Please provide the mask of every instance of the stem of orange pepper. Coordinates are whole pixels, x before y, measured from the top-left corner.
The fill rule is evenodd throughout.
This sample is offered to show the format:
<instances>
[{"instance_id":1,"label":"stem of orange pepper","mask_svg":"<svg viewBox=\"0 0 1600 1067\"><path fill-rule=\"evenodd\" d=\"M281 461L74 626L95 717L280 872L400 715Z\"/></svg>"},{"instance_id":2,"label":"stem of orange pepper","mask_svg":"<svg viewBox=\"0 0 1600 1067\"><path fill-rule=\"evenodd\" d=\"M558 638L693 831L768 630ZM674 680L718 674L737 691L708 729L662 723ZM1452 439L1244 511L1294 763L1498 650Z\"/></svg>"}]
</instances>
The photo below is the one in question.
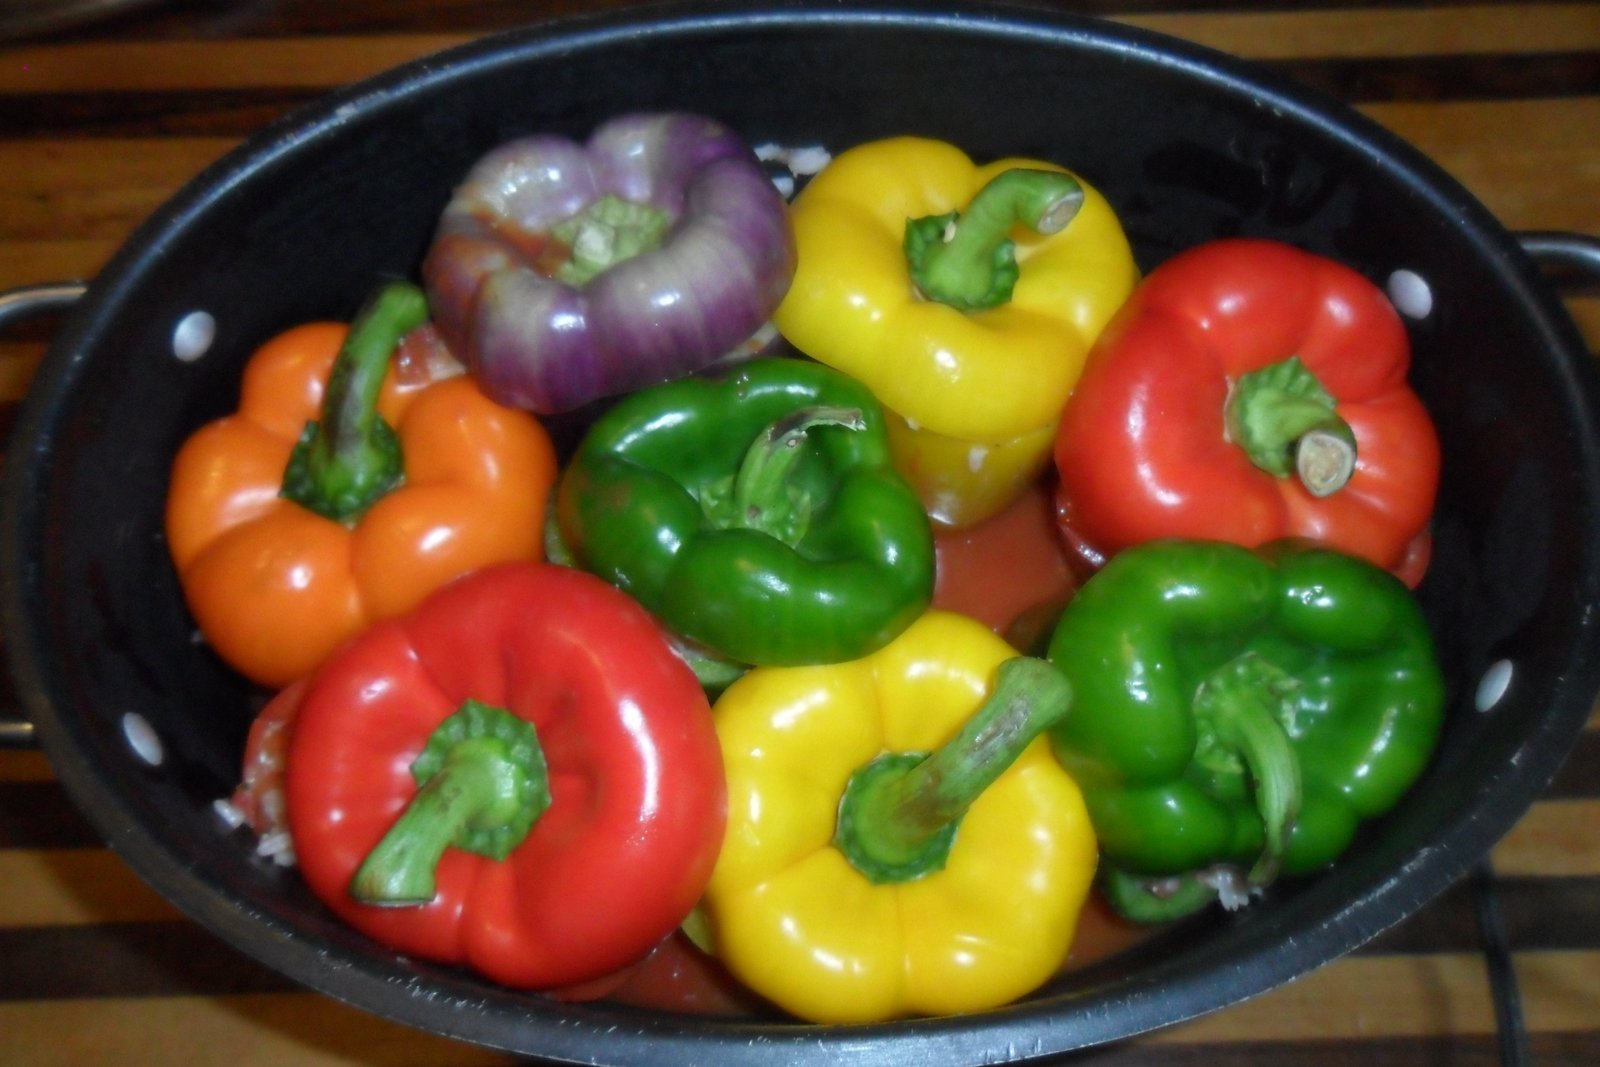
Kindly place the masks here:
<instances>
[{"instance_id":1,"label":"stem of orange pepper","mask_svg":"<svg viewBox=\"0 0 1600 1067\"><path fill-rule=\"evenodd\" d=\"M406 283L392 283L374 295L357 316L336 359L323 400L321 418L308 423L294 449L285 472L281 495L316 513L343 523L354 521L403 478L404 468L398 436L377 411L377 402L394 352L405 334L428 320L427 300L420 289Z\"/></svg>"}]
</instances>

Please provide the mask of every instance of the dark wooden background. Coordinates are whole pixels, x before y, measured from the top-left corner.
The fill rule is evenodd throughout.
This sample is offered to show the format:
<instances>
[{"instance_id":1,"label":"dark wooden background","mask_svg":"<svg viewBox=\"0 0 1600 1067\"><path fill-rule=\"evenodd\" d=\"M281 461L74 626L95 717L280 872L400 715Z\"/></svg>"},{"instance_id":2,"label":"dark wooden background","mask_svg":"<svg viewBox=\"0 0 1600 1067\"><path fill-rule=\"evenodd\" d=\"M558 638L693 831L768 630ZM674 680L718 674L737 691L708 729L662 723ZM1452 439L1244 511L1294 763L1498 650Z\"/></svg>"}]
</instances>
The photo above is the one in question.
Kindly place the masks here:
<instances>
[{"instance_id":1,"label":"dark wooden background","mask_svg":"<svg viewBox=\"0 0 1600 1067\"><path fill-rule=\"evenodd\" d=\"M365 75L480 34L544 18L629 5L621 0L254 0L127 3L109 17L48 27L0 41L0 288L91 276L138 222L200 168L285 110ZM1492 854L1493 879L1463 883L1377 942L1283 989L1167 1032L1072 1059L1096 1067L1428 1065L1600 1064L1600 719L1595 719L1551 789ZM0 752L0 1064L442 1067L508 1062L500 1055L388 1024L304 990L250 962L177 914L95 839L36 752ZM1589 3L1413 3L1337 0L1267 9L1226 0L1093 0L1060 6L1185 37L1265 64L1351 104L1420 147L1470 188L1512 229L1562 229L1600 235L1600 5ZM0 431L7 429L44 347L43 329L0 340ZM0 2L0 32L8 32L68 3ZM1590 345L1600 347L1600 289L1570 301ZM1521 1010L1510 1028L1497 1020L1494 974L1511 977ZM1504 941L1485 937L1478 914L1486 900L1499 910Z\"/></svg>"}]
</instances>

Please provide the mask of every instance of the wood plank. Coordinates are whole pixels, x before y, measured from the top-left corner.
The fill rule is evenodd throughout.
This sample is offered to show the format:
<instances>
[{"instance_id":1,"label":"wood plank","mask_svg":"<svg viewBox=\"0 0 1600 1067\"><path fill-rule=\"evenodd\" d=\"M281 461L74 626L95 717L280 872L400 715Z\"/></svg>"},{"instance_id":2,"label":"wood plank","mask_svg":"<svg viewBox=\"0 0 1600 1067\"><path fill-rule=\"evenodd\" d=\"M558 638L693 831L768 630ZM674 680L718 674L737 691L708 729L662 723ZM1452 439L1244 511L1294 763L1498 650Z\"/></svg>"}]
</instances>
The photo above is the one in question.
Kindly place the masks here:
<instances>
[{"instance_id":1,"label":"wood plank","mask_svg":"<svg viewBox=\"0 0 1600 1067\"><path fill-rule=\"evenodd\" d=\"M96 848L104 847L105 842L59 782L53 780L11 781L0 778L0 850Z\"/></svg>"},{"instance_id":2,"label":"wood plank","mask_svg":"<svg viewBox=\"0 0 1600 1067\"><path fill-rule=\"evenodd\" d=\"M1551 783L1544 792L1543 799L1583 799L1600 797L1600 731L1595 730L1591 724L1581 731L1564 763L1558 768Z\"/></svg>"},{"instance_id":3,"label":"wood plank","mask_svg":"<svg viewBox=\"0 0 1600 1067\"><path fill-rule=\"evenodd\" d=\"M1514 960L1517 983L1521 994L1526 1022L1530 1032L1594 1032L1600 1019L1600 1006L1597 1002L1596 977L1600 975L1600 954L1580 951L1547 951L1532 953L1519 953Z\"/></svg>"},{"instance_id":4,"label":"wood plank","mask_svg":"<svg viewBox=\"0 0 1600 1067\"><path fill-rule=\"evenodd\" d=\"M224 1064L231 1067L487 1067L518 1062L504 1055L397 1025L311 992L244 996L23 1001L0 1004L0 1029L9 1048L26 1050L28 1067L78 1067L90 1063L155 1064L172 1067Z\"/></svg>"},{"instance_id":5,"label":"wood plank","mask_svg":"<svg viewBox=\"0 0 1600 1067\"><path fill-rule=\"evenodd\" d=\"M48 758L41 750L10 750L0 749L0 782L41 782L55 780L55 774Z\"/></svg>"},{"instance_id":6,"label":"wood plank","mask_svg":"<svg viewBox=\"0 0 1600 1067\"><path fill-rule=\"evenodd\" d=\"M0 241L40 241L95 238L120 240L187 181L238 143L235 139L217 138L128 139L97 138L81 140L45 141L16 140L0 141Z\"/></svg>"},{"instance_id":7,"label":"wood plank","mask_svg":"<svg viewBox=\"0 0 1600 1067\"><path fill-rule=\"evenodd\" d=\"M237 996L31 1001L0 1004L0 1029L21 1048L58 1050L60 1058L30 1061L38 1064L105 1062L211 1063L210 1051L226 1048L231 1067L291 1063L303 1065L358 1063L373 1067L394 1064L496 1064L510 1062L493 1053L400 1027L313 993ZM1447 956L1344 959L1253 1000L1147 1037L1136 1044L1214 1046L1232 1042L1378 1041L1400 1037L1459 1037L1493 1033L1494 1018L1481 958L1473 953ZM1600 953L1529 953L1516 960L1531 1032L1554 1033L1586 1029L1592 1020L1592 976L1600 966ZM164 1035L159 1050L151 1046L152 1034Z\"/></svg>"},{"instance_id":8,"label":"wood plank","mask_svg":"<svg viewBox=\"0 0 1600 1067\"><path fill-rule=\"evenodd\" d=\"M115 238L84 239L64 238L47 240L0 241L0 290L31 284L92 279L102 268L122 242Z\"/></svg>"},{"instance_id":9,"label":"wood plank","mask_svg":"<svg viewBox=\"0 0 1600 1067\"><path fill-rule=\"evenodd\" d=\"M1154 1041L1199 1045L1223 1041L1362 1039L1412 1035L1463 1035L1493 1032L1494 1015L1482 957L1472 952L1429 956L1346 957L1289 984L1221 1012L1182 1024L1153 1036Z\"/></svg>"},{"instance_id":10,"label":"wood plank","mask_svg":"<svg viewBox=\"0 0 1600 1067\"><path fill-rule=\"evenodd\" d=\"M1492 860L1497 872L1503 876L1591 876L1600 875L1600 813L1600 799L1543 800L1533 806L1492 851Z\"/></svg>"},{"instance_id":11,"label":"wood plank","mask_svg":"<svg viewBox=\"0 0 1600 1067\"><path fill-rule=\"evenodd\" d=\"M1487 4L1452 7L1413 7L1355 11L1347 10L1167 13L1115 16L1112 20L1187 39L1231 54L1256 60L1273 60L1306 56L1350 58L1580 51L1600 47L1600 17L1592 4Z\"/></svg>"},{"instance_id":12,"label":"wood plank","mask_svg":"<svg viewBox=\"0 0 1600 1067\"><path fill-rule=\"evenodd\" d=\"M1593 351L1600 353L1600 296L1568 297L1566 304L1580 333Z\"/></svg>"},{"instance_id":13,"label":"wood plank","mask_svg":"<svg viewBox=\"0 0 1600 1067\"><path fill-rule=\"evenodd\" d=\"M1600 126L1600 97L1578 99L1374 104L1360 110L1416 147L1470 190L1507 228L1564 230L1600 235L1600 150L1593 135Z\"/></svg>"},{"instance_id":14,"label":"wood plank","mask_svg":"<svg viewBox=\"0 0 1600 1067\"><path fill-rule=\"evenodd\" d=\"M46 346L38 343L0 343L0 404L15 404L22 400L43 356ZM0 779L4 778L4 771L0 769Z\"/></svg>"},{"instance_id":15,"label":"wood plank","mask_svg":"<svg viewBox=\"0 0 1600 1067\"><path fill-rule=\"evenodd\" d=\"M165 137L157 138L101 138L85 140L0 140L0 195L43 197L52 193L150 187L171 188L184 181L239 143L235 138Z\"/></svg>"},{"instance_id":16,"label":"wood plank","mask_svg":"<svg viewBox=\"0 0 1600 1067\"><path fill-rule=\"evenodd\" d=\"M136 997L237 995L304 991L304 986L254 961L202 928L187 921L143 921L79 926L0 927L0 957L7 961L0 969L0 1001Z\"/></svg>"},{"instance_id":17,"label":"wood plank","mask_svg":"<svg viewBox=\"0 0 1600 1067\"><path fill-rule=\"evenodd\" d=\"M336 88L472 38L472 34L417 35L398 34L304 38L200 41L100 41L60 44L31 44L7 50L0 65L0 94L35 94L73 92L136 92L257 88Z\"/></svg>"},{"instance_id":18,"label":"wood plank","mask_svg":"<svg viewBox=\"0 0 1600 1067\"><path fill-rule=\"evenodd\" d=\"M97 41L24 45L6 50L0 66L0 94L262 88L335 88L475 38L470 33L395 34L225 40ZM1112 16L1114 21L1189 40L1249 59L1346 58L1570 52L1600 48L1600 20L1588 4L1485 5L1395 10L1160 13Z\"/></svg>"},{"instance_id":19,"label":"wood plank","mask_svg":"<svg viewBox=\"0 0 1600 1067\"><path fill-rule=\"evenodd\" d=\"M144 143L123 139L46 142L43 147L22 140L0 143L0 287L93 276L118 244L151 209L234 143L224 138L182 138ZM1600 154L1591 132L1600 128L1600 98L1571 100L1372 105L1362 110L1428 154L1484 202L1511 229L1553 229L1600 234ZM1592 305L1585 304L1585 330L1594 338Z\"/></svg>"},{"instance_id":20,"label":"wood plank","mask_svg":"<svg viewBox=\"0 0 1600 1067\"><path fill-rule=\"evenodd\" d=\"M147 921L170 921L180 917L178 911L135 875L119 857L104 848L0 850L0 885L6 888L0 895L0 926L29 926Z\"/></svg>"}]
</instances>

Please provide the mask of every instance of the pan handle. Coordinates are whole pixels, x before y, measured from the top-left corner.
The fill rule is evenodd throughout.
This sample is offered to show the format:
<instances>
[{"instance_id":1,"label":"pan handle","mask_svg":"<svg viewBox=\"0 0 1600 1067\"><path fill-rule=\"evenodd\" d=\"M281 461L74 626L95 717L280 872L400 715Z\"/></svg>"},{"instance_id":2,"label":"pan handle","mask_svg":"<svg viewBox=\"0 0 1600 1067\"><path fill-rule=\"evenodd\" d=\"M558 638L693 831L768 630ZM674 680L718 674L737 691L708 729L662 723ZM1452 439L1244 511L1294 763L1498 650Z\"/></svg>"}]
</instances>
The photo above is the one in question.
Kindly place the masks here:
<instances>
[{"instance_id":1,"label":"pan handle","mask_svg":"<svg viewBox=\"0 0 1600 1067\"><path fill-rule=\"evenodd\" d=\"M0 330L4 330L32 316L64 311L72 306L86 291L87 285L78 281L34 285L0 292ZM0 749L29 748L37 745L33 724L21 716L20 710L13 706L2 706L0 710Z\"/></svg>"},{"instance_id":2,"label":"pan handle","mask_svg":"<svg viewBox=\"0 0 1600 1067\"><path fill-rule=\"evenodd\" d=\"M1566 289L1577 287L1600 290L1600 238L1576 233L1557 231L1525 231L1516 235L1523 248L1545 271L1555 283Z\"/></svg>"}]
</instances>

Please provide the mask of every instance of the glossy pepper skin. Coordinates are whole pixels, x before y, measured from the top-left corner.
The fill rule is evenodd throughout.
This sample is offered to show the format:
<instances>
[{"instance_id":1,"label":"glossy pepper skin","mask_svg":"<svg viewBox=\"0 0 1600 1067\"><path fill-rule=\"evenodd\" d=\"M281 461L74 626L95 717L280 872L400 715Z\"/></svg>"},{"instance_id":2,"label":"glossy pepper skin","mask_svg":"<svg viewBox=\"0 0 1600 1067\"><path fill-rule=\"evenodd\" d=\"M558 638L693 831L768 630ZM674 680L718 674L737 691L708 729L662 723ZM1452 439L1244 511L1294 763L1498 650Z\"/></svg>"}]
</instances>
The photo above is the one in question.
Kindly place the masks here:
<instances>
[{"instance_id":1,"label":"glossy pepper skin","mask_svg":"<svg viewBox=\"0 0 1600 1067\"><path fill-rule=\"evenodd\" d=\"M1406 383L1411 351L1404 326L1383 292L1342 264L1278 242L1240 239L1211 242L1180 254L1150 272L1099 341L1063 415L1055 451L1061 529L1074 554L1091 569L1122 548L1157 537L1221 539L1250 547L1288 536L1316 539L1393 571L1414 586L1426 569L1440 462L1439 443L1428 412ZM1338 448L1338 434L1350 434L1355 466L1319 485L1293 468L1290 450L1303 436ZM1261 443L1255 454L1244 445L1259 420ZM1257 400L1260 420L1242 414L1246 398ZM1273 375L1296 375L1288 385L1270 380Z\"/></svg>"},{"instance_id":2,"label":"glossy pepper skin","mask_svg":"<svg viewBox=\"0 0 1600 1067\"><path fill-rule=\"evenodd\" d=\"M383 944L420 957L470 967L498 982L521 988L563 987L605 976L642 958L683 920L701 893L723 836L725 793L720 754L705 695L647 613L615 589L585 573L544 563L508 563L485 568L446 586L405 616L376 624L333 656L307 683L294 715L285 771L289 827L309 887L340 917ZM462 812L451 805L481 791L479 806Z\"/></svg>"},{"instance_id":3,"label":"glossy pepper skin","mask_svg":"<svg viewBox=\"0 0 1600 1067\"><path fill-rule=\"evenodd\" d=\"M873 656L836 665L754 669L727 689L713 708L729 780L729 825L722 851L703 902L716 953L741 981L803 1020L865 1023L908 1015L965 1013L1006 1003L1051 978L1067 956L1093 876L1096 848L1081 795L1038 732L1071 704L1060 676L1041 661L1024 659L975 619L935 610ZM930 777L952 784L963 777L950 761L920 781L916 773L951 755L982 772L954 808L969 804L942 833L943 856L919 855L917 834L902 842L896 835L910 813L934 809ZM1017 713L1016 728L989 730L987 738L1008 734L1011 748L974 757L962 748L990 722L979 707ZM905 806L874 805L858 783L901 759L911 767L902 778L882 777L879 798L899 796ZM913 856L902 865L872 862Z\"/></svg>"},{"instance_id":4,"label":"glossy pepper skin","mask_svg":"<svg viewBox=\"0 0 1600 1067\"><path fill-rule=\"evenodd\" d=\"M1051 163L1009 158L980 166L950 144L916 137L897 137L853 147L835 158L803 188L790 208L799 260L793 282L772 320L799 350L864 381L887 409L897 465L920 492L929 513L942 524L967 526L1001 510L1047 466L1057 420L1094 340L1134 285L1138 273L1128 243L1112 208L1094 188L1069 176L1055 220L1036 233L1029 222L975 207L982 191L1008 171L1030 182L1043 172L1054 181L1067 172ZM985 302L954 291L945 299L925 291L905 245L909 220L941 220L954 212L956 226L986 227L996 247L984 246L968 265L977 274L1009 257L1016 272L1009 292Z\"/></svg>"},{"instance_id":5,"label":"glossy pepper skin","mask_svg":"<svg viewBox=\"0 0 1600 1067\"><path fill-rule=\"evenodd\" d=\"M379 478L365 510L344 518L331 517L283 496L287 469L308 421L330 422L324 410L331 370L352 332L344 324L325 322L296 326L262 345L245 367L239 409L193 433L174 460L166 511L166 534L188 604L209 644L232 666L260 685L278 688L311 671L331 650L376 620L405 612L442 583L490 562L541 557L544 506L556 474L555 452L546 431L533 417L491 402L464 376L413 381L397 373L386 351L404 330L390 329L356 379L375 395L354 421L384 425L399 478ZM420 323L420 311L402 324Z\"/></svg>"},{"instance_id":6,"label":"glossy pepper skin","mask_svg":"<svg viewBox=\"0 0 1600 1067\"><path fill-rule=\"evenodd\" d=\"M824 366L796 358L754 359L721 377L680 379L625 398L592 425L560 480L557 509L561 539L579 564L634 596L677 634L729 660L744 664L791 665L852 659L882 646L919 616L931 598L935 571L931 528L917 498L891 466L880 407L860 384Z\"/></svg>"},{"instance_id":7,"label":"glossy pepper skin","mask_svg":"<svg viewBox=\"0 0 1600 1067\"><path fill-rule=\"evenodd\" d=\"M1395 577L1365 561L1302 541L1278 541L1254 551L1224 542L1154 541L1122 552L1084 584L1065 610L1049 644L1049 656L1078 694L1074 714L1052 730L1057 753L1084 790L1098 836L1113 901L1133 918L1167 918L1216 896L1192 880L1217 864L1250 869L1244 888L1259 889L1278 873L1305 874L1331 863L1347 849L1361 824L1390 810L1428 764L1441 728L1445 687L1425 620L1408 590Z\"/></svg>"},{"instance_id":8,"label":"glossy pepper skin","mask_svg":"<svg viewBox=\"0 0 1600 1067\"><path fill-rule=\"evenodd\" d=\"M620 115L602 124L581 144L546 132L499 145L475 164L447 205L422 271L440 328L492 398L547 415L701 370L741 344L765 324L791 279L795 251L784 202L750 148L732 129L703 115L671 112Z\"/></svg>"}]
</instances>

